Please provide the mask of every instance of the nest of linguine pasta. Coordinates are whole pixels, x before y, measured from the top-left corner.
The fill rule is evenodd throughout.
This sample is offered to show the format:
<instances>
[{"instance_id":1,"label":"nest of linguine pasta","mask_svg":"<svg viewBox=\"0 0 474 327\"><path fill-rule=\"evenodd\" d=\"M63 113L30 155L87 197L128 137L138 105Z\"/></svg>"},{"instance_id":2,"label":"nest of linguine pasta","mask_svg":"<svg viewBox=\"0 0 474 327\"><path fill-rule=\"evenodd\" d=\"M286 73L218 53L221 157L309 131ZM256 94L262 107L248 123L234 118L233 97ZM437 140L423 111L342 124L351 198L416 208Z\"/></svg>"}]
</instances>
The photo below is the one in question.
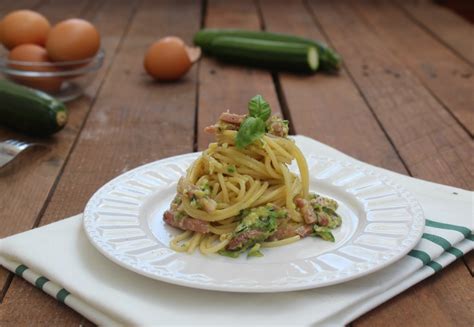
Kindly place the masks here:
<instances>
[{"instance_id":1,"label":"nest of linguine pasta","mask_svg":"<svg viewBox=\"0 0 474 327\"><path fill-rule=\"evenodd\" d=\"M249 115L240 115L224 112L217 123L206 128L206 131L215 135L216 142L212 143L192 165L178 183L177 194L164 216L165 223L184 231L171 241L170 247L176 251L192 253L198 248L202 254L216 253L232 257L236 257L245 252L250 256L262 256L261 248L287 245L308 236L319 237L327 241L335 241L331 230L341 225L341 219L336 211L338 206L337 201L309 192L309 179L307 163L301 152L292 140L288 138L288 122L276 116L272 116L268 103L259 95L249 101ZM300 175L293 173L287 168L295 159Z\"/></svg>"}]
</instances>

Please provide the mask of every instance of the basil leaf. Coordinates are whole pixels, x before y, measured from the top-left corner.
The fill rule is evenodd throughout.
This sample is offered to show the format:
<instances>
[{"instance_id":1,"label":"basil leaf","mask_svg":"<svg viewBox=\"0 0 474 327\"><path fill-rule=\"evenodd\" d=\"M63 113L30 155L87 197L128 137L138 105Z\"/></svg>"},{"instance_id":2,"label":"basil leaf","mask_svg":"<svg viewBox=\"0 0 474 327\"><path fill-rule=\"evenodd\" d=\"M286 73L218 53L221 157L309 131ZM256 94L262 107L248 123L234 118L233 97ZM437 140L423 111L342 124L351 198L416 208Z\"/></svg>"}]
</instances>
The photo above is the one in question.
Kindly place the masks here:
<instances>
[{"instance_id":1,"label":"basil leaf","mask_svg":"<svg viewBox=\"0 0 474 327\"><path fill-rule=\"evenodd\" d=\"M263 136L266 130L265 122L262 119L253 117L247 117L243 122L240 127L236 137L236 144L237 148L243 149L248 145L252 143L256 140Z\"/></svg>"},{"instance_id":2,"label":"basil leaf","mask_svg":"<svg viewBox=\"0 0 474 327\"><path fill-rule=\"evenodd\" d=\"M257 95L251 99L248 104L248 106L249 112L251 117L259 118L263 120L264 122L267 121L271 114L271 109L269 105L264 99L261 95Z\"/></svg>"}]
</instances>

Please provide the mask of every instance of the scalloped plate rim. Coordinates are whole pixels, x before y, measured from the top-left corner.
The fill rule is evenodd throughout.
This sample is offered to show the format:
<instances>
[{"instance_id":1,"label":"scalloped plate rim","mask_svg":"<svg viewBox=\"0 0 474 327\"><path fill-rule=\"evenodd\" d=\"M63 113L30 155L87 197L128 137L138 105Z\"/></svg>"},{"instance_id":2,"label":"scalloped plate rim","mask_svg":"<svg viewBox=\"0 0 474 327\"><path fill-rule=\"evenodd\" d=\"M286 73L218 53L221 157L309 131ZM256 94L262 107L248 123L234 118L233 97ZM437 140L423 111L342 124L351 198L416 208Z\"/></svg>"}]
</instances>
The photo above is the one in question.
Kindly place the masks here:
<instances>
[{"instance_id":1,"label":"scalloped plate rim","mask_svg":"<svg viewBox=\"0 0 474 327\"><path fill-rule=\"evenodd\" d=\"M91 210L94 208L94 200L98 198L101 194L111 189L122 180L130 179L137 175L146 171L151 167L162 165L172 162L189 159L195 159L201 152L194 152L166 158L145 164L137 167L114 178L98 189L91 197L86 205L83 216L83 228L88 239L97 250L108 259L122 267L144 276L160 281L182 286L200 289L218 291L248 293L261 293L284 292L310 289L328 286L342 283L365 276L388 266L396 262L405 256L408 252L414 248L421 238L423 230L425 219L422 207L410 192L381 173L377 172L362 164L345 160L333 159L327 156L321 156L314 153L305 154L306 159L309 157L339 164L343 167L350 167L367 175L375 177L384 183L390 185L403 194L417 214L414 214L412 224L415 224L415 228L410 229L410 232L417 232L406 247L390 258L369 268L356 273L350 274L322 282L309 282L298 285L290 282L278 285L259 287L258 285L248 286L244 284L206 283L194 280L182 279L171 276L161 275L146 270L146 268L131 264L122 256L111 253L94 234L92 223L93 219Z\"/></svg>"}]
</instances>

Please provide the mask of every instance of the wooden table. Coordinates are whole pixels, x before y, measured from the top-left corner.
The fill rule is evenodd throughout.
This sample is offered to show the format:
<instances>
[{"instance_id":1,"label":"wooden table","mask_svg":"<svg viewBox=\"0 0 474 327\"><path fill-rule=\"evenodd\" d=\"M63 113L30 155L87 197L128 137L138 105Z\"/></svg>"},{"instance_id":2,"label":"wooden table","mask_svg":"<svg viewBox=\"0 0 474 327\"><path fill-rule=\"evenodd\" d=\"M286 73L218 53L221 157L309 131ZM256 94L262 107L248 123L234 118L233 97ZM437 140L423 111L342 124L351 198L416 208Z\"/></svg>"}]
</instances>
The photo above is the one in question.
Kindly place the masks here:
<instances>
[{"instance_id":1,"label":"wooden table","mask_svg":"<svg viewBox=\"0 0 474 327\"><path fill-rule=\"evenodd\" d=\"M45 14L54 22L69 17L85 17L99 28L107 57L105 65L84 97L69 103L70 121L64 130L46 141L51 149L32 151L0 172L0 238L59 220L82 211L89 197L108 180L134 167L162 158L205 148L209 139L202 131L203 127L214 121L224 109L245 113L247 100L258 92L268 99L274 111L279 111L290 120L292 133L308 135L366 162L420 178L472 190L474 185L473 171L474 93L474 33L471 25L453 13L426 1L303 1L179 1L16 0L0 2L1 15L17 8L31 8ZM144 73L142 63L144 52L151 42L166 35L178 35L191 44L193 34L202 27L231 27L291 33L326 41L343 55L345 64L339 75L299 76L227 65L204 57L180 82L168 84L153 83ZM474 258L472 254L354 321L353 326L473 326L474 285L473 280ZM91 325L86 319L6 270L0 268L0 326L37 325ZM2 128L0 139L14 138L29 139Z\"/></svg>"}]
</instances>

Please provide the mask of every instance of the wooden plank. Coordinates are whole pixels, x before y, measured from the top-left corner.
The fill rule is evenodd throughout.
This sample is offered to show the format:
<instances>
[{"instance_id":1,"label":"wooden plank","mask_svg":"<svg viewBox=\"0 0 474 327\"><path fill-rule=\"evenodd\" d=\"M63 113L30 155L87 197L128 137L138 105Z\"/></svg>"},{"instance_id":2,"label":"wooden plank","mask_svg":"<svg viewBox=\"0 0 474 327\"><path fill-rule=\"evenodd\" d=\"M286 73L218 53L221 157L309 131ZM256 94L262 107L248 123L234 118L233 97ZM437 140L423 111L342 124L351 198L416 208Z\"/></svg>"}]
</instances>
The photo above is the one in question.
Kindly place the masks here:
<instances>
[{"instance_id":1,"label":"wooden plank","mask_svg":"<svg viewBox=\"0 0 474 327\"><path fill-rule=\"evenodd\" d=\"M68 104L70 115L68 126L52 138L41 140L50 148L32 150L18 159L0 173L0 189L8 189L8 192L0 192L0 214L4 223L0 232L0 238L32 228L37 223L40 214L72 148L75 140L110 64L124 32L133 6L133 2L121 1L110 2L100 8L91 5L91 1L71 1L51 1L34 8L47 15L52 21L59 21L63 15L79 15L94 22L102 34L102 46L106 53L106 59L103 67L98 73L92 84L87 88L85 96ZM38 141L34 138L28 138L20 134L4 129L0 129L0 139L16 138L25 140ZM6 288L8 272L0 268L0 285ZM103 1L96 1L95 4L103 4Z\"/></svg>"},{"instance_id":2,"label":"wooden plank","mask_svg":"<svg viewBox=\"0 0 474 327\"><path fill-rule=\"evenodd\" d=\"M394 6L393 2L382 0L374 0L366 2L355 2L351 3L357 11L393 51L405 62L437 99L443 103L455 116L458 120L468 131L472 136L474 129L474 79L472 66L461 59L408 17L404 11Z\"/></svg>"},{"instance_id":3,"label":"wooden plank","mask_svg":"<svg viewBox=\"0 0 474 327\"><path fill-rule=\"evenodd\" d=\"M41 4L42 0L18 0L16 1L2 1L0 4L0 19L3 19L3 17L12 11L21 9L25 8L29 8L35 10ZM4 49L2 45L1 47L3 49Z\"/></svg>"},{"instance_id":4,"label":"wooden plank","mask_svg":"<svg viewBox=\"0 0 474 327\"><path fill-rule=\"evenodd\" d=\"M50 139L41 140L51 148L46 150L42 149L34 150L20 158L0 173L0 188L8 187L9 193L0 193L0 214L4 223L0 232L0 237L2 237L32 228L38 218L50 191L54 188L54 184L59 175L92 102L106 73L108 67L114 56L116 49L125 30L133 3L128 1L115 1L113 6L110 2L104 5L104 1L93 1L94 6L90 1L54 1L46 2L38 6L27 6L24 2L20 2L21 8L33 8L43 13L53 22L58 21L65 17L80 16L93 21L102 34L102 46L106 53L104 66L86 92L86 96L67 104L70 111L70 117L67 128L62 132ZM0 138L14 138L36 140L7 130L1 129ZM0 285L6 290L9 284L8 278L9 272L4 269L0 269Z\"/></svg>"},{"instance_id":5,"label":"wooden plank","mask_svg":"<svg viewBox=\"0 0 474 327\"><path fill-rule=\"evenodd\" d=\"M284 73L279 74L280 83L285 100L288 107L295 132L315 138L348 154L366 162L402 173L407 173L397 154L391 145L362 97L345 70L338 75L331 75L320 73L310 76L302 76ZM265 1L260 1L265 25L267 30L276 32L287 33L320 40L327 41L317 26L301 1Z\"/></svg>"},{"instance_id":6,"label":"wooden plank","mask_svg":"<svg viewBox=\"0 0 474 327\"><path fill-rule=\"evenodd\" d=\"M470 252L469 254L465 255L463 259L465 264L469 270L469 271L474 278L474 252Z\"/></svg>"},{"instance_id":7,"label":"wooden plank","mask_svg":"<svg viewBox=\"0 0 474 327\"><path fill-rule=\"evenodd\" d=\"M474 188L474 159L471 155L473 150L473 144L469 136L446 110L431 95L411 72L386 46L383 39L378 37L374 32L359 16L355 15L348 2L342 1L331 3L323 1L319 2L311 2L312 12L328 35L336 49L344 56L346 66L358 87L380 122L413 176L436 182L470 189Z\"/></svg>"},{"instance_id":8,"label":"wooden plank","mask_svg":"<svg viewBox=\"0 0 474 327\"><path fill-rule=\"evenodd\" d=\"M398 1L400 6L416 21L447 45L460 56L472 64L474 64L474 45L472 40L474 40L474 29L471 23L447 8L436 4L432 1L428 0L405 0L403 1Z\"/></svg>"},{"instance_id":9,"label":"wooden plank","mask_svg":"<svg viewBox=\"0 0 474 327\"><path fill-rule=\"evenodd\" d=\"M0 127L0 139L14 138L18 139L36 141L40 140L50 147L49 151L44 149L37 149L19 158L0 172L0 189L8 189L9 192L0 192L0 216L7 222L0 232L0 238L26 230L32 227L41 209L70 149L88 106L77 107L84 100L79 100L67 105L71 114L70 121L64 130L50 138L41 140L25 136ZM73 1L70 7L64 2L43 5L36 8L53 20L57 20L61 13L78 15L88 6L88 1Z\"/></svg>"},{"instance_id":10,"label":"wooden plank","mask_svg":"<svg viewBox=\"0 0 474 327\"><path fill-rule=\"evenodd\" d=\"M372 160L374 164L384 165L384 160L389 152L395 153L367 107L344 71L339 77L320 75L303 78L288 74L280 74L280 81L297 133L307 134L357 157L365 161ZM309 16L305 12L303 5L296 1L289 3L285 1L272 1L260 0L265 25L267 30L298 35L315 39L325 40L323 36ZM368 117L363 121L353 121L364 115ZM379 148L379 152L375 153L370 149ZM361 126L357 130L352 126ZM371 125L376 127L366 128ZM366 146L371 143L375 145ZM401 165L399 159L397 164ZM379 133L374 135L374 131ZM334 126L338 126L337 130Z\"/></svg>"},{"instance_id":11,"label":"wooden plank","mask_svg":"<svg viewBox=\"0 0 474 327\"><path fill-rule=\"evenodd\" d=\"M436 101L434 101L422 86L398 60L390 52L386 51L385 45L361 19L355 15L347 2L329 5L325 2L312 3L313 12L335 46L344 56L346 65L362 93L365 97L409 168L415 176L465 187L469 187L471 181L469 168L470 158L462 153L470 153L469 138ZM457 155L463 166L467 171L466 175L457 175L450 171L456 169L450 159L452 154ZM422 129L411 130L401 127L406 123L411 124L413 129L421 124L425 124ZM399 312L410 309L400 305ZM444 176L445 172L453 174L449 179ZM432 297L428 296L422 300L427 303ZM428 288L423 291L429 294L432 290ZM407 121L408 117L413 117L413 122ZM452 310L449 306L444 310ZM463 181L464 176L469 182ZM413 298L415 302L420 300ZM417 324L416 319L412 323Z\"/></svg>"},{"instance_id":12,"label":"wooden plank","mask_svg":"<svg viewBox=\"0 0 474 327\"><path fill-rule=\"evenodd\" d=\"M403 11L395 7L392 1L376 0L368 2L352 2L360 15L368 22L395 54L399 56L431 92L456 118L469 132L472 137L474 133L474 71L473 67L461 59L418 25L413 22Z\"/></svg>"},{"instance_id":13,"label":"wooden plank","mask_svg":"<svg viewBox=\"0 0 474 327\"><path fill-rule=\"evenodd\" d=\"M8 300L0 305L0 326L80 326L85 327L94 326L91 322L72 310L64 304L60 303L54 298L46 294L41 290L34 287L25 280L21 278L15 278L11 285L17 292L14 301Z\"/></svg>"},{"instance_id":14,"label":"wooden plank","mask_svg":"<svg viewBox=\"0 0 474 327\"><path fill-rule=\"evenodd\" d=\"M454 327L471 326L474 319L474 310L472 304L474 300L474 284L471 276L464 266L462 260L458 260L437 274L425 280L396 297L374 309L352 323L353 327L372 326L380 326L389 325L394 327L417 326L433 326Z\"/></svg>"},{"instance_id":15,"label":"wooden plank","mask_svg":"<svg viewBox=\"0 0 474 327\"><path fill-rule=\"evenodd\" d=\"M199 78L199 105L197 135L198 150L205 149L213 137L203 132L204 127L214 123L223 111L228 110L237 113L248 113L247 104L250 98L257 94L261 94L270 104L273 112L280 112L278 101L270 73L266 71L222 63L212 58L205 57L201 60ZM260 29L260 25L257 8L252 0L236 1L222 1L210 0L208 4L205 26L217 28L240 28L256 30Z\"/></svg>"},{"instance_id":16,"label":"wooden plank","mask_svg":"<svg viewBox=\"0 0 474 327\"><path fill-rule=\"evenodd\" d=\"M35 8L39 5L41 0L17 0L19 1L0 2L0 18L12 11L17 10L23 8ZM3 296L5 289L5 285L10 275L8 271L0 267L0 303ZM5 57L7 51L4 47L0 45L0 55ZM0 216L2 216L2 207L5 205L1 199L1 194L6 192L0 192ZM2 186L1 181L3 178L3 173L4 172L0 171L0 189L4 189ZM9 224L9 221L4 218L2 221L2 230L3 226ZM0 130L0 140L6 139L6 136L2 135ZM0 238L2 237L1 234L2 232L0 230Z\"/></svg>"},{"instance_id":17,"label":"wooden plank","mask_svg":"<svg viewBox=\"0 0 474 327\"><path fill-rule=\"evenodd\" d=\"M2 1L0 4L0 17L3 18L3 16L9 13L14 10L18 10L24 8L36 8L36 6L43 0L19 0L17 1Z\"/></svg>"},{"instance_id":18,"label":"wooden plank","mask_svg":"<svg viewBox=\"0 0 474 327\"><path fill-rule=\"evenodd\" d=\"M8 189L8 192L0 192L0 216L3 220L3 224L0 230L0 238L32 228L38 215L59 172L75 136L74 130L74 118L69 123L65 130L51 138L41 141L51 148L35 149L21 156L0 172L0 189ZM74 1L76 2L67 1L59 3L44 3L34 2L28 3L21 1L8 9L33 8L44 14L53 22L58 20L62 14L75 14L80 15L87 6L89 1ZM18 139L32 141L38 141L38 139L28 137L0 127L0 139ZM0 269L0 288L7 288L9 273L4 269Z\"/></svg>"},{"instance_id":19,"label":"wooden plank","mask_svg":"<svg viewBox=\"0 0 474 327\"><path fill-rule=\"evenodd\" d=\"M50 0L48 1L43 1L40 6L36 8L38 12L42 13L46 17L47 17L51 24L53 26L60 21L66 19L77 17L83 17L89 19L89 17L93 17L93 11L89 10L89 8L92 2L89 0L83 0L79 1L69 0L61 1L63 0ZM98 1L98 3L102 3L104 1Z\"/></svg>"},{"instance_id":20,"label":"wooden plank","mask_svg":"<svg viewBox=\"0 0 474 327\"><path fill-rule=\"evenodd\" d=\"M18 0L16 1L4 1L0 2L0 19L3 19L4 16L15 10L17 10L25 8L29 8L35 11L42 2L42 0ZM0 47L3 51L5 49L2 44L2 46Z\"/></svg>"},{"instance_id":21,"label":"wooden plank","mask_svg":"<svg viewBox=\"0 0 474 327\"><path fill-rule=\"evenodd\" d=\"M167 1L147 1L140 7L124 42L98 98L90 114L79 140L41 222L45 224L81 212L90 196L101 186L110 179L136 166L165 157L192 151L193 139L196 78L194 69L182 80L176 83L155 83L144 72L142 66L143 55L150 44L159 37L167 34L180 36L188 42L199 27L199 4L186 1L177 5ZM181 24L173 24L177 19L182 20Z\"/></svg>"},{"instance_id":22,"label":"wooden plank","mask_svg":"<svg viewBox=\"0 0 474 327\"><path fill-rule=\"evenodd\" d=\"M38 8L53 20L59 20L62 14L71 16L75 14L78 16L83 12L82 16L95 22L102 35L102 46L106 53L106 58L104 66L98 73L92 84L88 87L84 96L67 104L70 115L68 124L64 130L50 138L44 139L37 139L24 136L5 129L0 129L0 138L15 138L36 141L40 140L50 148L48 150L40 149L26 155L14 162L6 169L1 172L0 187L8 187L9 192L0 194L0 215L5 218L8 222L0 232L0 237L17 233L33 227L54 184L61 171L92 104L109 66L113 59L120 40L127 26L134 2L122 1L109 2L99 10L88 1L72 1L71 6L66 2L58 1L49 3ZM30 192L24 192L26 188ZM104 2L93 2L100 4Z\"/></svg>"},{"instance_id":23,"label":"wooden plank","mask_svg":"<svg viewBox=\"0 0 474 327\"><path fill-rule=\"evenodd\" d=\"M143 72L142 62L145 51L151 42L161 36L169 34L180 36L189 42L199 27L200 5L193 0L176 2L170 1L154 1L150 0L143 3L138 10L107 78L95 103L73 152L42 219L40 224L46 224L82 211L86 202L97 189L111 178L138 165L164 157L192 151L193 145L194 118L196 85L196 71L192 70L181 82L165 84L155 83ZM81 323L81 318L71 310L63 310L60 302L45 304L44 297L25 299L23 294L31 292L32 286L17 281L16 277L8 291L0 308L0 315L9 316L12 311L18 311L20 307L34 307L39 310L24 312L15 319L16 325L28 324L32 321L47 321L47 317L56 315L55 325L76 324Z\"/></svg>"}]
</instances>

